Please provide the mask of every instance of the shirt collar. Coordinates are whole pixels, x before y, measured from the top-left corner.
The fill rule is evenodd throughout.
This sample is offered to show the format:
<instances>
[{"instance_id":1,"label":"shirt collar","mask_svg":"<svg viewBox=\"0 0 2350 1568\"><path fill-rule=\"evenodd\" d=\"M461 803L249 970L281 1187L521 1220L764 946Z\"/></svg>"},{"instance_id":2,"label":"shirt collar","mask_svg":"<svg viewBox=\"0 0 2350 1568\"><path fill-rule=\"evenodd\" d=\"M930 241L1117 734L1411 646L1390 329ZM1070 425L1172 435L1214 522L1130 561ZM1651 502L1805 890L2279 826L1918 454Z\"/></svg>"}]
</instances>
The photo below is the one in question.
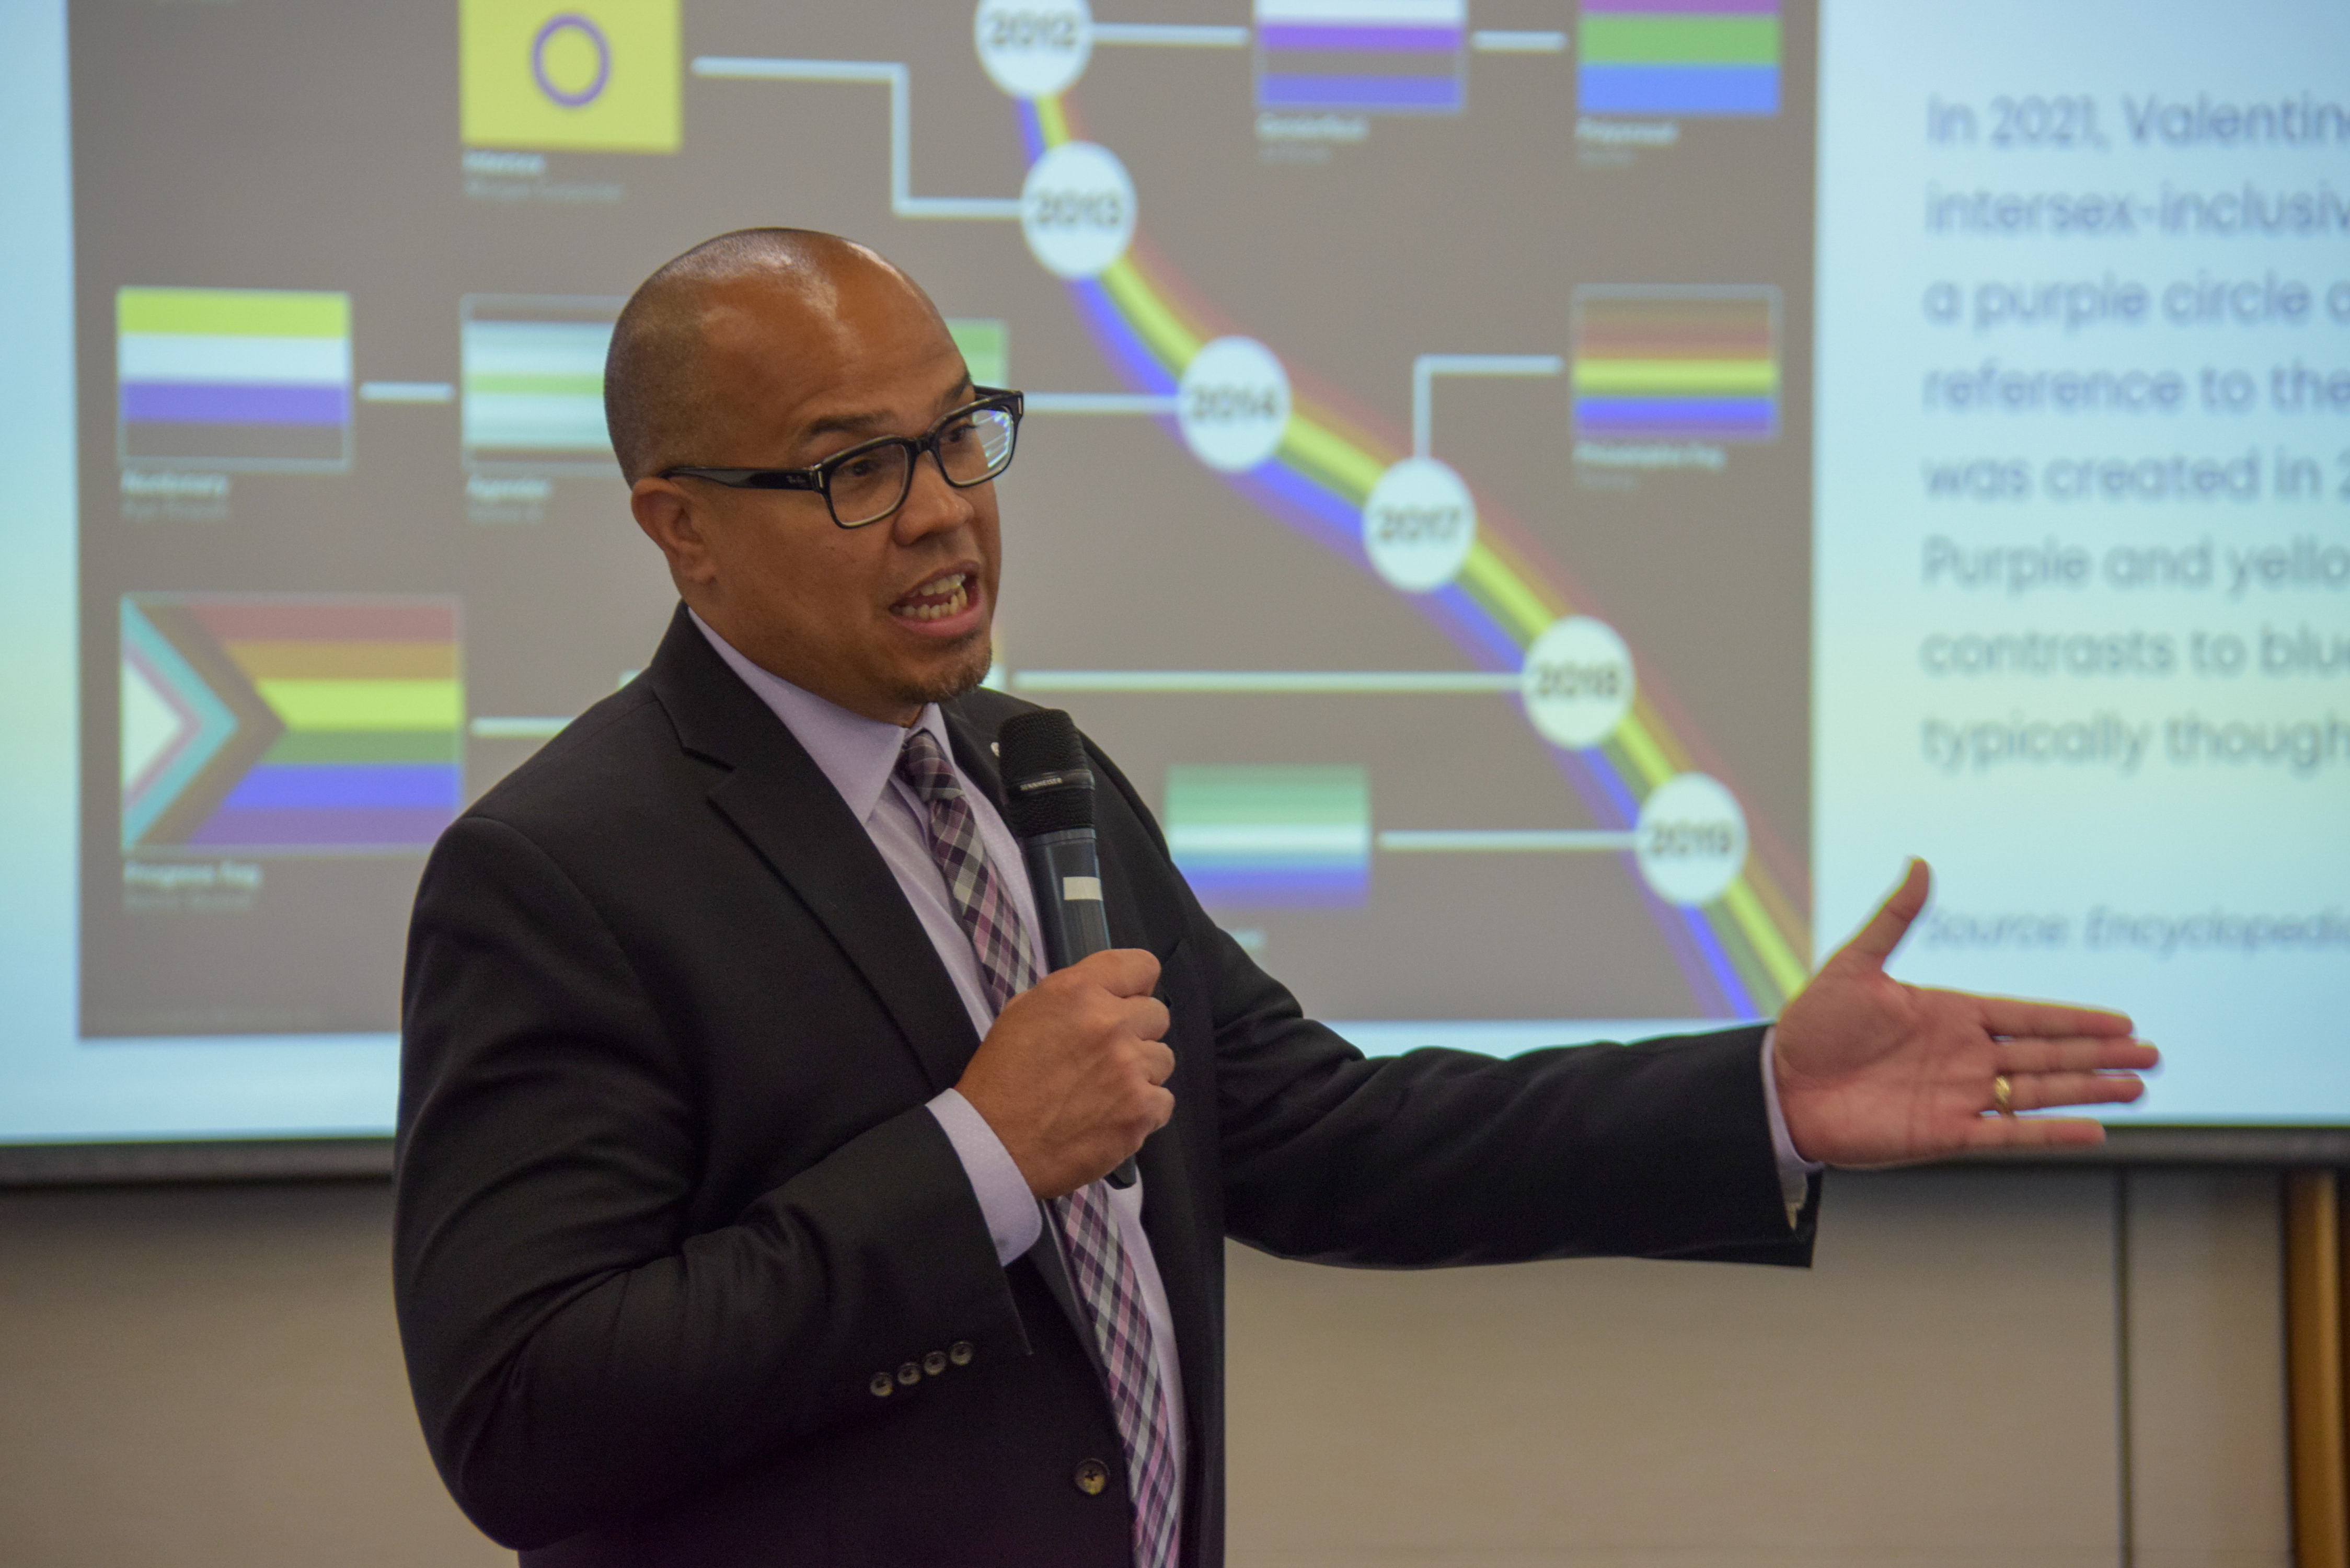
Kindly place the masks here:
<instances>
[{"instance_id":1,"label":"shirt collar","mask_svg":"<svg viewBox=\"0 0 2350 1568\"><path fill-rule=\"evenodd\" d=\"M713 649L778 718L828 779L860 823L869 817L890 783L909 732L905 727L855 713L798 687L752 662L689 608L689 615ZM951 742L937 703L924 706L915 726L927 730L951 761Z\"/></svg>"}]
</instances>

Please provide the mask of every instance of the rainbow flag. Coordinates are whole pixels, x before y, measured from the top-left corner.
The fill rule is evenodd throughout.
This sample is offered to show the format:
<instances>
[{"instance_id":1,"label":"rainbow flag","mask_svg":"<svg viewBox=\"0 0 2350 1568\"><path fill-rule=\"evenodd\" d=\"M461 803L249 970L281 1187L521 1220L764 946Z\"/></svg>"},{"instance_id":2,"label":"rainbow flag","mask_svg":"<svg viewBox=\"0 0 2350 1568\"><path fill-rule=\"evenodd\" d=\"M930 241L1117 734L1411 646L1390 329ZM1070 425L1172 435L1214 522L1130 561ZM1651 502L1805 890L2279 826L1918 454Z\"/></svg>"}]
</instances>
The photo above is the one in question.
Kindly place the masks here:
<instances>
[{"instance_id":1,"label":"rainbow flag","mask_svg":"<svg viewBox=\"0 0 2350 1568\"><path fill-rule=\"evenodd\" d=\"M1466 0L1254 0L1256 99L1259 109L1367 113L1455 113L1465 103Z\"/></svg>"},{"instance_id":2,"label":"rainbow flag","mask_svg":"<svg viewBox=\"0 0 2350 1568\"><path fill-rule=\"evenodd\" d=\"M423 849L452 821L461 805L463 711L456 601L445 598L326 598L130 595L121 603L121 709L122 845L128 849L325 853Z\"/></svg>"},{"instance_id":3,"label":"rainbow flag","mask_svg":"<svg viewBox=\"0 0 2350 1568\"><path fill-rule=\"evenodd\" d=\"M192 462L215 468L339 472L349 465L351 432L351 303L348 294L244 289L124 287L117 292L118 445L120 461Z\"/></svg>"},{"instance_id":4,"label":"rainbow flag","mask_svg":"<svg viewBox=\"0 0 2350 1568\"><path fill-rule=\"evenodd\" d=\"M1201 902L1223 908L1323 908L1358 905L1368 898L1371 841L1368 773L1360 766L1285 765L1179 765L1169 768L1163 817L1170 850Z\"/></svg>"},{"instance_id":5,"label":"rainbow flag","mask_svg":"<svg viewBox=\"0 0 2350 1568\"><path fill-rule=\"evenodd\" d=\"M1778 0L1584 0L1578 40L1578 102L1583 113L1714 117L1768 117L1779 112L1782 29Z\"/></svg>"},{"instance_id":6,"label":"rainbow flag","mask_svg":"<svg viewBox=\"0 0 2350 1568\"><path fill-rule=\"evenodd\" d=\"M1570 303L1575 432L1586 439L1763 441L1774 439L1779 426L1778 292L1763 287L1698 288L1584 286L1574 291Z\"/></svg>"}]
</instances>

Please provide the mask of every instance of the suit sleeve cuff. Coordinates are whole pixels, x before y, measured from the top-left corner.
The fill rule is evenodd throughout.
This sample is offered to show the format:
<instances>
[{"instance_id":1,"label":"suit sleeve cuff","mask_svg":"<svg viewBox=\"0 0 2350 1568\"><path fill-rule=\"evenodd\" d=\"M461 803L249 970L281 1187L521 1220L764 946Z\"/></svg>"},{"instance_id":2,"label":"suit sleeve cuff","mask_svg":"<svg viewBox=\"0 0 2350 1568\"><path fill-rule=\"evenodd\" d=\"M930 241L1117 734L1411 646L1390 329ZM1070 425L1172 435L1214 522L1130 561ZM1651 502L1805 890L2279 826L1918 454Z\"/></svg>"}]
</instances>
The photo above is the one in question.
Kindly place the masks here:
<instances>
[{"instance_id":1,"label":"suit sleeve cuff","mask_svg":"<svg viewBox=\"0 0 2350 1568\"><path fill-rule=\"evenodd\" d=\"M1006 1265L1033 1248L1042 1230L1041 1211L1014 1160L986 1121L956 1089L948 1088L927 1104L954 1149L986 1220L999 1262ZM1771 1103L1774 1127L1778 1127L1775 1097ZM1770 1068L1767 1043L1764 1054L1766 1083Z\"/></svg>"},{"instance_id":2,"label":"suit sleeve cuff","mask_svg":"<svg viewBox=\"0 0 2350 1568\"><path fill-rule=\"evenodd\" d=\"M1824 1168L1822 1163L1803 1158L1793 1144L1777 1092L1775 1075L1775 1024L1765 1031L1760 1055L1765 1102L1782 1193L1791 1226L1794 1225L1807 1200L1811 1177Z\"/></svg>"}]
</instances>

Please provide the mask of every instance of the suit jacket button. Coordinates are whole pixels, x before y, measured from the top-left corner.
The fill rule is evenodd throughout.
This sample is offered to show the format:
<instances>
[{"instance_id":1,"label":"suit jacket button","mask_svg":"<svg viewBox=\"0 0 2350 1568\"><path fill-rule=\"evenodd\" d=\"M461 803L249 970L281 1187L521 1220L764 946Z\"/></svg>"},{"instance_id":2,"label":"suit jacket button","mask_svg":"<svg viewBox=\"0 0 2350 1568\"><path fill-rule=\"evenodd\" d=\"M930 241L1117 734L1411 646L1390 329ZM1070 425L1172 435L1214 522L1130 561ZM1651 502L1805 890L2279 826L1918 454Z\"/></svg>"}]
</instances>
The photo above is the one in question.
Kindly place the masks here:
<instances>
[{"instance_id":1,"label":"suit jacket button","mask_svg":"<svg viewBox=\"0 0 2350 1568\"><path fill-rule=\"evenodd\" d=\"M889 1374L886 1371L875 1374L868 1383L869 1391L875 1397L886 1397L893 1393L895 1385Z\"/></svg>"},{"instance_id":2,"label":"suit jacket button","mask_svg":"<svg viewBox=\"0 0 2350 1568\"><path fill-rule=\"evenodd\" d=\"M918 1364L909 1360L899 1368L896 1376L898 1383L904 1386L910 1386L918 1383L921 1376L921 1369Z\"/></svg>"},{"instance_id":3,"label":"suit jacket button","mask_svg":"<svg viewBox=\"0 0 2350 1568\"><path fill-rule=\"evenodd\" d=\"M947 1355L943 1352L934 1351L924 1355L922 1362L922 1370L927 1376L937 1376L944 1371L949 1364Z\"/></svg>"},{"instance_id":4,"label":"suit jacket button","mask_svg":"<svg viewBox=\"0 0 2350 1568\"><path fill-rule=\"evenodd\" d=\"M969 1341L958 1341L950 1347L948 1356L953 1366L962 1366L970 1365L975 1354L973 1345Z\"/></svg>"},{"instance_id":5,"label":"suit jacket button","mask_svg":"<svg viewBox=\"0 0 2350 1568\"><path fill-rule=\"evenodd\" d=\"M1086 1459L1076 1466L1072 1479L1077 1490L1088 1496L1098 1496L1106 1490L1108 1480L1108 1470L1107 1466L1098 1459Z\"/></svg>"}]
</instances>

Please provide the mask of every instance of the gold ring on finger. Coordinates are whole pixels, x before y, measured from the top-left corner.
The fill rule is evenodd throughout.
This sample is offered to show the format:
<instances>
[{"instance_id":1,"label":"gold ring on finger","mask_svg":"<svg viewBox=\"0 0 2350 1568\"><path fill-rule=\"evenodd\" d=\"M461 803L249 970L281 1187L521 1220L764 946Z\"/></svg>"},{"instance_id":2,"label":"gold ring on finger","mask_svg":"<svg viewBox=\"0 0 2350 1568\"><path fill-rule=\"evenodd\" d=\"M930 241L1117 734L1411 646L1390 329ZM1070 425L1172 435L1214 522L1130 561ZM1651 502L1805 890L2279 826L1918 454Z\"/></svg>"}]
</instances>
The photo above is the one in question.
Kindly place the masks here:
<instances>
[{"instance_id":1,"label":"gold ring on finger","mask_svg":"<svg viewBox=\"0 0 2350 1568\"><path fill-rule=\"evenodd\" d=\"M2015 1116L2012 1085L2008 1075L2002 1074L1993 1075L1991 1082L1993 1106L2001 1116L2012 1118Z\"/></svg>"}]
</instances>

